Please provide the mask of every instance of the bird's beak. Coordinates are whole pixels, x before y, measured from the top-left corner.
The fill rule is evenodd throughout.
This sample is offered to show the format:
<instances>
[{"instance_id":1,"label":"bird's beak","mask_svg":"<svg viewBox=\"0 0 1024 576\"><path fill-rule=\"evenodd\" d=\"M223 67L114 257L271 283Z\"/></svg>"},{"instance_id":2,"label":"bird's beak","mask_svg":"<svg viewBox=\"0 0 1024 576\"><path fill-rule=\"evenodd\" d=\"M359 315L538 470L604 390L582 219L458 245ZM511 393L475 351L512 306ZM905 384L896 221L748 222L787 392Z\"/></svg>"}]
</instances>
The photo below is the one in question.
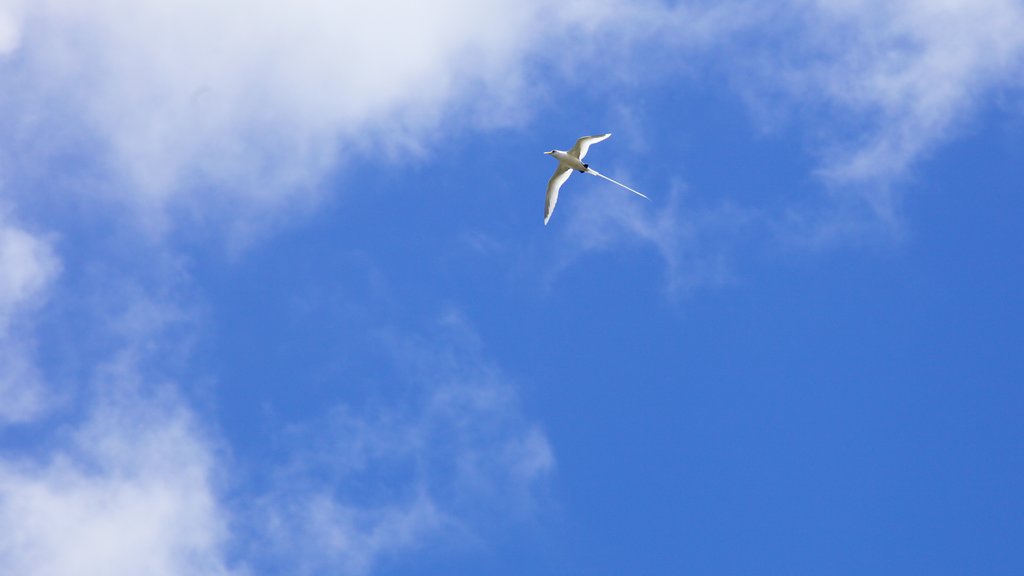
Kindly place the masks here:
<instances>
[{"instance_id":1,"label":"bird's beak","mask_svg":"<svg viewBox=\"0 0 1024 576\"><path fill-rule=\"evenodd\" d=\"M549 155L553 153L549 151L546 151L542 154Z\"/></svg>"}]
</instances>

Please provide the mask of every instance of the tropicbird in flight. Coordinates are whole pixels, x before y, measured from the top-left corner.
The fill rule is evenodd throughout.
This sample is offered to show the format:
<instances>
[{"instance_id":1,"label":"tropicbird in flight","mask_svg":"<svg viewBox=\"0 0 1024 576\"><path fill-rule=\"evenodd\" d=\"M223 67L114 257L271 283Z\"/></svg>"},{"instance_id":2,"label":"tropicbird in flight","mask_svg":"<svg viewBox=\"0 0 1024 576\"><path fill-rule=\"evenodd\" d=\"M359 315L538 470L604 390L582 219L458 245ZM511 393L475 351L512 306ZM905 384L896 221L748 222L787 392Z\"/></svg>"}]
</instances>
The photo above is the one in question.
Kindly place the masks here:
<instances>
[{"instance_id":1,"label":"tropicbird in flight","mask_svg":"<svg viewBox=\"0 0 1024 576\"><path fill-rule=\"evenodd\" d=\"M610 137L611 133L594 136L585 136L578 139L572 149L568 151L554 150L543 153L553 156L559 163L548 184L547 190L544 221L545 226L552 215L557 201L559 190L573 170L601 177L642 197L647 198L645 195L590 168L588 164L582 162L591 145L602 141Z\"/></svg>"}]
</instances>

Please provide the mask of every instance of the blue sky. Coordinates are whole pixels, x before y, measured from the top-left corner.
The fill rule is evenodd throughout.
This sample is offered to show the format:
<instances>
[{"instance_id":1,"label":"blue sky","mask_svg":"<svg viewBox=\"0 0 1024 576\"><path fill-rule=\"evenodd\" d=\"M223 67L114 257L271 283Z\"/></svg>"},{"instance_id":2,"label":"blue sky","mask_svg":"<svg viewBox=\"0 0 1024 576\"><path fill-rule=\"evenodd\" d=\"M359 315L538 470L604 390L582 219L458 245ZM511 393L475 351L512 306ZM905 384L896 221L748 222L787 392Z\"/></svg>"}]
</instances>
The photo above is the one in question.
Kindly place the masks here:
<instances>
[{"instance_id":1,"label":"blue sky","mask_svg":"<svg viewBox=\"0 0 1024 576\"><path fill-rule=\"evenodd\" d=\"M77 2L0 0L0 572L20 575L525 574L1017 574L1024 570L1023 329L1024 6L1014 0L699 2L348 2ZM550 225L542 225L545 185L555 165L543 152L604 131L615 136L590 150L591 165L651 196L649 203L598 179L576 175L564 186Z\"/></svg>"}]
</instances>

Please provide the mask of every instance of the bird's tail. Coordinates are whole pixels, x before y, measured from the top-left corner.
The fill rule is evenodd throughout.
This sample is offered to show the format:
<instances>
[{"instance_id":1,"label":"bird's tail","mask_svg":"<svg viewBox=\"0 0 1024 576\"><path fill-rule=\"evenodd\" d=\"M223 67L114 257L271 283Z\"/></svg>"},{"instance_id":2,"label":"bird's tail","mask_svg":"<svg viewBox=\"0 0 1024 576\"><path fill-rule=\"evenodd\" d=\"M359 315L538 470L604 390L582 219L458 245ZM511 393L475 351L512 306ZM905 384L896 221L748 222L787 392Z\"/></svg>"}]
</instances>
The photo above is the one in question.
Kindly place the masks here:
<instances>
[{"instance_id":1,"label":"bird's tail","mask_svg":"<svg viewBox=\"0 0 1024 576\"><path fill-rule=\"evenodd\" d=\"M613 183L632 192L637 195L649 200L647 196L619 182L604 175L591 168L587 167L586 169L586 173L594 175L600 177Z\"/></svg>"}]
</instances>

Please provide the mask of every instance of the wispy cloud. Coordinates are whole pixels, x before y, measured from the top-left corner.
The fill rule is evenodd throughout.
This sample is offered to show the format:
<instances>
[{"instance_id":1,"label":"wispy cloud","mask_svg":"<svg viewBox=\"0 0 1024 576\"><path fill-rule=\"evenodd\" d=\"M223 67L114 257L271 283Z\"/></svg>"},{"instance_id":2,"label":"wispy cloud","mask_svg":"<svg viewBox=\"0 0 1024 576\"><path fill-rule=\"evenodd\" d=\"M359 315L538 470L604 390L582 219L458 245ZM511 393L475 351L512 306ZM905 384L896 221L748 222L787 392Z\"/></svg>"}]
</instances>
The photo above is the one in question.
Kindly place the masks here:
<instances>
[{"instance_id":1,"label":"wispy cloud","mask_svg":"<svg viewBox=\"0 0 1024 576\"><path fill-rule=\"evenodd\" d=\"M441 125L457 130L519 121L529 115L535 69L574 76L577 62L560 60L568 46L582 60L607 50L620 54L601 71L618 83L664 72L659 65L702 67L766 64L763 76L735 80L742 88L817 126L824 186L864 199L877 216L890 216L899 197L892 187L929 152L956 133L994 90L1019 83L1024 42L1024 8L1012 0L788 1L766 10L751 3L574 2L444 1L426 3L298 0L261 2L0 0L0 162L7 200L26 204L73 195L131 205L150 233L188 223L227 222L245 234L320 199L322 179L347 160L429 153ZM267 545L261 558L314 572L327 567L354 574L369 573L384 560L456 535L471 537L491 516L528 512L555 461L544 431L520 411L511 378L497 367L459 314L422 335L394 331L389 340L406 394L361 405L338 405L320 419L296 425L285 464L269 465L274 482L249 518L269 524L254 542ZM71 422L40 455L3 459L0 470L0 564L19 574L224 574L232 572L226 549L251 533L230 531L231 503L217 487L217 450L184 401L172 392L153 392L152 364L172 347L152 335L180 315L157 303L162 287L146 286L122 308L110 327L128 343L95 373L95 397L84 420ZM573 265L587 253L645 247L662 258L670 295L731 280L733 246L755 231L785 226L823 232L807 219L830 211L784 211L785 217L766 219L760 207L697 203L680 189L650 205L617 190L597 191L560 214L564 227L559 267ZM32 316L61 271L61 262L47 237L0 214L0 422L29 421L47 408L45 389L34 357ZM756 53L763 39L782 46L781 55Z\"/></svg>"},{"instance_id":2,"label":"wispy cloud","mask_svg":"<svg viewBox=\"0 0 1024 576\"><path fill-rule=\"evenodd\" d=\"M666 197L647 202L615 187L589 189L585 198L579 198L570 210L563 210L564 229L549 279L588 254L595 252L648 248L656 252L665 265L665 292L671 298L682 297L695 288L720 285L734 280L733 249L754 231L755 227L763 223L758 213L726 203L711 208L695 205L682 186L677 184Z\"/></svg>"},{"instance_id":3,"label":"wispy cloud","mask_svg":"<svg viewBox=\"0 0 1024 576\"><path fill-rule=\"evenodd\" d=\"M228 526L216 487L216 455L198 429L196 419L167 387L161 392L142 392L137 381L104 382L105 391L100 394L86 418L56 442L53 449L44 455L0 460L0 562L7 573L34 576L85 574L177 576L187 574L210 576L232 573L224 561ZM106 374L131 380L130 368L117 367Z\"/></svg>"},{"instance_id":4,"label":"wispy cloud","mask_svg":"<svg viewBox=\"0 0 1024 576\"><path fill-rule=\"evenodd\" d=\"M44 380L31 352L37 329L34 310L50 292L60 296L64 287L51 287L61 265L49 242L16 226L8 218L0 222L0 307L4 312L0 344L0 417L22 423L33 437L29 443L12 442L5 436L0 465L0 561L5 573L44 576L83 574L225 575L234 572L227 567L228 518L220 488L225 473L217 463L222 454L171 381L157 376L156 361L176 348L165 342L168 326L182 321L169 304L138 297L109 296L119 302L111 317L99 312L91 316L73 354L85 356L85 367L73 375L84 379L65 391ZM48 334L40 330L41 343L47 344ZM113 280L100 290L117 289ZM100 359L86 352L93 345Z\"/></svg>"},{"instance_id":5,"label":"wispy cloud","mask_svg":"<svg viewBox=\"0 0 1024 576\"><path fill-rule=\"evenodd\" d=\"M0 397L3 401L0 411L0 424L27 422L45 412L51 400L43 378L35 362L34 356L35 348L23 340L6 338L0 340Z\"/></svg>"},{"instance_id":6,"label":"wispy cloud","mask_svg":"<svg viewBox=\"0 0 1024 576\"><path fill-rule=\"evenodd\" d=\"M855 0L843 2L793 0L768 7L734 3L703 16L711 35L722 35L701 45L706 49L692 55L699 61L721 64L736 90L745 96L757 116L773 125L783 116L810 136L806 144L814 152L820 188L806 187L808 193L785 206L720 204L717 208L680 207L685 195L675 194L668 203L641 205L611 193L596 193L573 208L577 214L563 213L566 231L556 272L585 253L633 244L655 249L665 263L669 294L680 294L695 286L718 284L731 279L733 247L755 231L764 239L786 247L795 245L816 250L839 243L861 243L901 237L902 225L900 214L903 186L927 154L971 125L975 114L1001 90L1019 88L1024 70L1024 5L1010 0L897 1ZM658 26L657 39L667 35L674 20L667 18Z\"/></svg>"},{"instance_id":7,"label":"wispy cloud","mask_svg":"<svg viewBox=\"0 0 1024 576\"><path fill-rule=\"evenodd\" d=\"M284 431L285 455L262 466L249 465L236 470L222 464L230 455L213 434L208 434L176 384L166 379L157 360L178 344L166 341L184 315L176 307L137 297L123 299L123 310L98 333L119 346L92 368L89 389L76 395L83 405L51 416L61 431L42 433L33 451L7 450L0 462L0 563L12 572L34 576L82 573L180 575L244 574L250 566L277 567L288 573L368 574L384 561L446 542L472 540L485 523L530 515L536 490L554 463L544 432L521 415L512 383L481 351L476 336L461 315L451 314L426 335L390 329L383 341L395 365L382 371L409 393L364 405L337 405L322 417L302 421ZM244 475L255 468L274 479L269 485ZM250 488L243 492L229 492L230 485Z\"/></svg>"},{"instance_id":8,"label":"wispy cloud","mask_svg":"<svg viewBox=\"0 0 1024 576\"><path fill-rule=\"evenodd\" d=\"M506 376L473 345L476 337L459 314L453 314L427 336L390 331L386 338L404 383L397 386L406 392L387 400L357 407L337 405L324 419L299 425L290 433L291 459L277 474L276 486L258 511L270 528L263 536L272 557L285 558L291 569L314 574L329 568L348 574L364 574L373 570L379 563L427 546L473 537L486 525L500 518L529 516L539 483L553 467L553 455L543 432L520 413L514 389Z\"/></svg>"},{"instance_id":9,"label":"wispy cloud","mask_svg":"<svg viewBox=\"0 0 1024 576\"><path fill-rule=\"evenodd\" d=\"M17 314L39 303L46 289L60 271L60 263L51 247L50 242L41 236L32 233L14 223L9 215L0 212L0 269L4 270L0 278L0 334L4 333Z\"/></svg>"},{"instance_id":10,"label":"wispy cloud","mask_svg":"<svg viewBox=\"0 0 1024 576\"><path fill-rule=\"evenodd\" d=\"M815 132L825 135L827 148L822 157L821 173L829 186L850 189L868 201L879 217L890 218L898 196L893 187L929 152L969 124L972 117L994 91L1007 87L1019 87L1024 65L1024 6L1012 0L904 0L893 2L874 0L829 1L797 0L786 4L793 12L780 18L780 32L794 25L796 32L782 47L777 56L766 60L764 80L782 90L795 105L810 103L824 112L807 119L821 126Z\"/></svg>"},{"instance_id":11,"label":"wispy cloud","mask_svg":"<svg viewBox=\"0 0 1024 576\"><path fill-rule=\"evenodd\" d=\"M4 57L15 49L19 42L18 33L18 29L12 9L14 6L0 5L0 58Z\"/></svg>"},{"instance_id":12,"label":"wispy cloud","mask_svg":"<svg viewBox=\"0 0 1024 576\"><path fill-rule=\"evenodd\" d=\"M19 194L85 194L134 204L143 229L164 230L179 222L227 222L243 237L321 199L323 178L346 161L369 158L385 163L401 154L419 155L433 148L441 124L447 132L524 120L549 88L548 73L571 79L599 56L602 81L627 85L684 69L725 71L743 93L800 118L809 107L823 112L804 117L821 148L820 172L828 188L851 190L880 216L891 217L898 196L891 188L921 157L956 131L993 89L1017 83L1024 51L1024 8L1012 0L955 0L845 1L790 0L769 7L753 2L566 2L562 3L447 0L424 5L396 0L372 5L354 1L176 2L105 0L83 7L71 1L5 2L0 12L2 144L11 154L4 168ZM64 167L80 173L55 179L47 166L56 158L71 159Z\"/></svg>"},{"instance_id":13,"label":"wispy cloud","mask_svg":"<svg viewBox=\"0 0 1024 576\"><path fill-rule=\"evenodd\" d=\"M0 422L22 422L32 419L46 408L46 389L35 363L34 354L32 313L44 300L50 285L60 273L61 264L48 240L24 229L14 223L11 217L0 210L0 399Z\"/></svg>"},{"instance_id":14,"label":"wispy cloud","mask_svg":"<svg viewBox=\"0 0 1024 576\"><path fill-rule=\"evenodd\" d=\"M22 39L9 56L3 80L6 123L12 125L5 145L39 149L38 138L59 139L48 148L92 144L85 169L102 177L92 193L116 195L143 208L154 227L165 223L156 215L170 203L200 221L238 216L272 218L271 209L316 200L320 178L338 162L357 154L386 157L422 151L422 141L453 102L473 106L473 96L486 95L480 114L516 90L523 57L535 35L529 23L540 13L542 2L515 5L495 0L472 3L448 0L427 5L405 2L277 2L177 2L104 0L85 9L76 2L53 0L26 5L19 25L6 37Z\"/></svg>"},{"instance_id":15,"label":"wispy cloud","mask_svg":"<svg viewBox=\"0 0 1024 576\"><path fill-rule=\"evenodd\" d=\"M576 68L562 56L584 59L589 48L613 42L617 47L665 42L678 48L711 42L722 28L732 29L741 11L618 1L564 3L445 0L428 5L402 1L378 2L269 1L256 4L236 0L175 2L108 0L91 3L88 9L68 0L47 0L13 5L6 12L7 59L0 62L0 120L7 128L1 145L17 153L6 168L19 189L60 195L83 194L134 204L143 229L165 231L177 219L192 222L230 222L239 230L256 230L280 217L280 209L301 210L322 197L321 182L340 163L370 157L385 163L399 154L415 156L431 149L443 120L446 134L469 127L489 127L527 117L537 98L536 63ZM53 178L48 166L56 158L71 159L64 169L78 171L69 183Z\"/></svg>"}]
</instances>

